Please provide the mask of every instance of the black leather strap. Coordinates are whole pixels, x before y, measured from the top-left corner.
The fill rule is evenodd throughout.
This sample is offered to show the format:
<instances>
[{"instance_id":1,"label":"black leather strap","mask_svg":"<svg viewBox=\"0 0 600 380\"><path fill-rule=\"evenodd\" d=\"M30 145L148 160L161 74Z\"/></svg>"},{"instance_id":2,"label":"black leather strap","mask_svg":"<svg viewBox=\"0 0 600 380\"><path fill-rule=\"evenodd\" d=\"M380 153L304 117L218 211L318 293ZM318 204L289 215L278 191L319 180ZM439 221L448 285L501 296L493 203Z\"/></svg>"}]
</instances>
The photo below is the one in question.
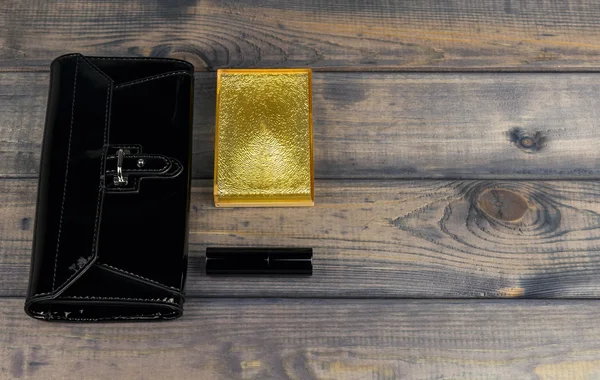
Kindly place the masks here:
<instances>
[{"instance_id":1,"label":"black leather strap","mask_svg":"<svg viewBox=\"0 0 600 380\"><path fill-rule=\"evenodd\" d=\"M181 163L175 159L159 154L150 154L142 153L142 147L139 145L111 145L108 149L108 154L106 158L106 166L105 174L107 178L106 183L106 191L110 192L121 193L135 192L139 191L141 180L145 178L175 178L181 173L182 169ZM123 152L121 164L121 173L126 182L121 182L117 180L119 174L117 169L119 164L118 155L119 151Z\"/></svg>"},{"instance_id":2,"label":"black leather strap","mask_svg":"<svg viewBox=\"0 0 600 380\"><path fill-rule=\"evenodd\" d=\"M162 155L142 154L126 154L123 159L122 171L126 174L142 174L146 173L156 175L169 172L171 165L171 160L167 157ZM107 174L115 174L117 170L117 155L111 155L107 157L106 168Z\"/></svg>"}]
</instances>

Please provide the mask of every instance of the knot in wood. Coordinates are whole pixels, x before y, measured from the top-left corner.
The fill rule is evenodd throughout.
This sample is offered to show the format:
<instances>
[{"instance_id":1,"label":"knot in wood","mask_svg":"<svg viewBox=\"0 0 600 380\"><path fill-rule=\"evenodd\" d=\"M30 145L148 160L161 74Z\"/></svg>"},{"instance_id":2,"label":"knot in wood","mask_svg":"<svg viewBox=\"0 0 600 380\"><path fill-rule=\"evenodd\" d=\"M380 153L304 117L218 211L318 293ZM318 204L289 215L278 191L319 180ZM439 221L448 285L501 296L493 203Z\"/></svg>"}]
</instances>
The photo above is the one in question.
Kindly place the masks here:
<instances>
[{"instance_id":1,"label":"knot in wood","mask_svg":"<svg viewBox=\"0 0 600 380\"><path fill-rule=\"evenodd\" d=\"M515 222L521 219L529 208L527 200L521 195L512 191L504 189L490 189L484 191L479 197L478 201L480 209L484 211L488 215L495 219L508 222Z\"/></svg>"},{"instance_id":2,"label":"knot in wood","mask_svg":"<svg viewBox=\"0 0 600 380\"><path fill-rule=\"evenodd\" d=\"M538 151L544 147L546 141L546 137L540 132L530 133L520 128L514 128L507 132L508 139L518 148L523 151L527 153L533 153Z\"/></svg>"}]
</instances>

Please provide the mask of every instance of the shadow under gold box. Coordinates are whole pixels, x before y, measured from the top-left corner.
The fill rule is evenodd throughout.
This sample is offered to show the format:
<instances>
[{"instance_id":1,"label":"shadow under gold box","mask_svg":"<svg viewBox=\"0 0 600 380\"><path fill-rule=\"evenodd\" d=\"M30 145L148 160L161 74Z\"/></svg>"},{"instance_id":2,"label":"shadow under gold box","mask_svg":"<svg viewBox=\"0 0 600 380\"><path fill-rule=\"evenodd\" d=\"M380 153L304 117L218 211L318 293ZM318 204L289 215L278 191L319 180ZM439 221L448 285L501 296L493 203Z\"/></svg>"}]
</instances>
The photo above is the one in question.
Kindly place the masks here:
<instances>
[{"instance_id":1,"label":"shadow under gold box","mask_svg":"<svg viewBox=\"0 0 600 380\"><path fill-rule=\"evenodd\" d=\"M217 75L217 96L215 152L214 195L215 205L219 207L250 206L260 207L273 206L312 206L314 202L314 179L313 158L311 69L221 69Z\"/></svg>"}]
</instances>

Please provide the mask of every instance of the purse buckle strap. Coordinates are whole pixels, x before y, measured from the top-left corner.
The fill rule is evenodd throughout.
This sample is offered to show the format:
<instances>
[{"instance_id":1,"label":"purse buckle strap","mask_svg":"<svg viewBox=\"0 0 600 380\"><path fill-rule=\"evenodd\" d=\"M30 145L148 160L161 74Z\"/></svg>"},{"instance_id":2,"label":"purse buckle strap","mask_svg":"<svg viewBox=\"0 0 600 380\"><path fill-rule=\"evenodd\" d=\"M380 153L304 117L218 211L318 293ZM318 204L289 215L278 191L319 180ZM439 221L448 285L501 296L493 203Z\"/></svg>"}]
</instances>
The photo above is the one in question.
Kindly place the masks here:
<instances>
[{"instance_id":1,"label":"purse buckle strap","mask_svg":"<svg viewBox=\"0 0 600 380\"><path fill-rule=\"evenodd\" d=\"M128 183L128 177L123 175L123 162L125 154L129 154L130 152L128 150L120 149L117 152L117 165L116 169L117 175L113 177L113 182L115 186L126 186Z\"/></svg>"}]
</instances>

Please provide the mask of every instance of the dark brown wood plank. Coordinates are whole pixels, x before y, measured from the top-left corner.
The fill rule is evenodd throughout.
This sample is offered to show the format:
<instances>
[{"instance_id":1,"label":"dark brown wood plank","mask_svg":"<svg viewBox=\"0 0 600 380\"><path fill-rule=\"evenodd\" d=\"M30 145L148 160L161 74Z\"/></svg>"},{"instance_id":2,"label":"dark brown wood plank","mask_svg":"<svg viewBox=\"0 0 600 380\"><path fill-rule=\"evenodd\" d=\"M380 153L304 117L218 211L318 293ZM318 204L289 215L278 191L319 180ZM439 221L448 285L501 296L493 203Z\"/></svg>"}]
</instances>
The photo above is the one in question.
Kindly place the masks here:
<instances>
[{"instance_id":1,"label":"dark brown wood plank","mask_svg":"<svg viewBox=\"0 0 600 380\"><path fill-rule=\"evenodd\" d=\"M600 74L544 73L533 74L453 73L316 73L314 77L314 116L315 172L317 178L444 178L581 179L600 178L600 98L596 95L600 84ZM48 80L45 73L0 73L0 107L2 114L0 125L0 177L36 176L45 114ZM215 99L215 74L203 73L196 76L193 172L195 178L212 178Z\"/></svg>"},{"instance_id":2,"label":"dark brown wood plank","mask_svg":"<svg viewBox=\"0 0 600 380\"><path fill-rule=\"evenodd\" d=\"M200 69L226 67L280 67L307 66L332 70L384 70L407 68L501 68L533 69L597 68L600 64L600 7L596 2L580 0L551 0L543 3L485 0L476 2L461 0L442 2L434 0L391 2L333 0L325 2L318 0L267 1L189 0L90 1L4 0L0 7L0 68L7 70L47 67L51 59L63 53L78 51L88 54L150 56L166 56L189 59Z\"/></svg>"},{"instance_id":3,"label":"dark brown wood plank","mask_svg":"<svg viewBox=\"0 0 600 380\"><path fill-rule=\"evenodd\" d=\"M316 182L316 206L311 208L250 208L217 209L213 207L211 181L194 181L190 225L190 253L187 293L193 297L427 297L446 298L528 297L565 298L600 297L600 183L596 181L404 181L328 181ZM0 203L4 205L0 228L0 296L23 296L26 291L30 258L36 184L34 180L2 180L0 184ZM269 246L314 247L314 276L306 278L257 276L244 278L208 277L204 276L204 254L206 246Z\"/></svg>"},{"instance_id":4,"label":"dark brown wood plank","mask_svg":"<svg viewBox=\"0 0 600 380\"><path fill-rule=\"evenodd\" d=\"M128 379L164 378L193 379L433 379L441 378L514 379L594 379L600 376L600 328L597 322L600 301L475 301L359 300L192 300L186 303L183 319L164 323L76 324L49 323L32 320L22 312L23 301L19 299L0 299L0 377L8 379L61 379L70 378L103 379L111 378Z\"/></svg>"}]
</instances>

